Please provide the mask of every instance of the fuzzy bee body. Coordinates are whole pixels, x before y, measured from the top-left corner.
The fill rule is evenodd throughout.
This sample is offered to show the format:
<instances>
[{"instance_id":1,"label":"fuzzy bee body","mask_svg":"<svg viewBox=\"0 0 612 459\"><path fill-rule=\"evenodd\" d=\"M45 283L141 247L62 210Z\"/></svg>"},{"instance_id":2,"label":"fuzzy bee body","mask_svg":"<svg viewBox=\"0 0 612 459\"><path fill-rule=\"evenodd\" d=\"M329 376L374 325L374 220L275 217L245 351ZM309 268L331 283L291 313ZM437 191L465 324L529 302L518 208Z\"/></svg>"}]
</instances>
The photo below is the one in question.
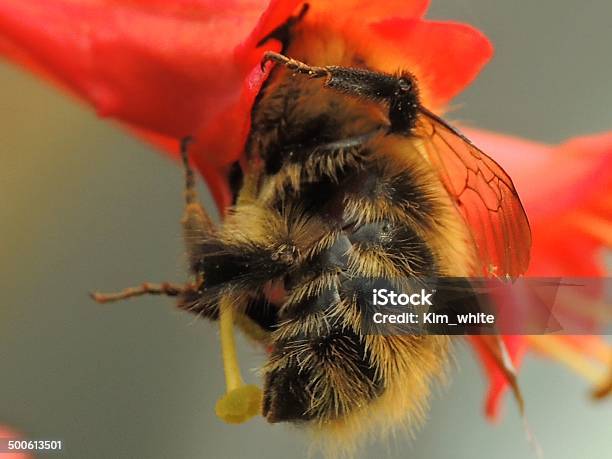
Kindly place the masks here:
<instances>
[{"instance_id":1,"label":"fuzzy bee body","mask_svg":"<svg viewBox=\"0 0 612 459\"><path fill-rule=\"evenodd\" d=\"M464 226L444 187L418 148L418 141L408 132L392 132L385 105L373 100L360 100L323 87L320 81L296 77L289 70L279 67L273 71L253 110L251 133L247 143L243 182L234 206L213 242L214 250L205 244L200 249L203 284L200 298L189 308L213 316L219 295L232 294L242 313L240 322L249 334L272 348L264 370L265 380L263 413L270 422L305 422L343 436L356 435L364 422L376 419L390 427L406 419L418 421L428 397L431 380L441 375L447 357L448 338L444 336L393 336L365 335L363 325L366 289L375 280L468 275L472 258ZM343 60L330 62L350 68L359 65L361 59L345 48ZM312 62L311 56L289 49L287 53L306 62ZM411 81L414 100L419 101L415 83ZM269 292L275 289L283 292L277 300ZM408 118L418 116L415 108L409 107ZM325 62L325 54L316 57Z\"/></svg>"},{"instance_id":2,"label":"fuzzy bee body","mask_svg":"<svg viewBox=\"0 0 612 459\"><path fill-rule=\"evenodd\" d=\"M246 334L270 350L262 372L265 380L262 412L269 422L297 422L350 441L374 424L386 431L404 423L412 426L423 417L432 381L442 377L450 348L448 335L395 335L369 334L364 324L373 283L384 282L410 289L414 280L478 275L480 266L492 266L502 274L516 275L525 270L530 244L528 223L511 181L501 168L460 134L421 105L416 80L405 71L395 75L379 72L380 64L364 42L357 46L329 27L291 19L291 34L280 28L287 56L271 56L278 64L272 70L253 107L250 132L242 159L232 169L235 202L220 226L215 229L192 199L193 176L187 164L187 207L183 224L194 283L181 287L163 285L96 299L108 301L144 293L162 293L179 296L179 308L217 320L221 303L231 305L236 322ZM479 226L476 231L469 226L475 220Z\"/></svg>"}]
</instances>

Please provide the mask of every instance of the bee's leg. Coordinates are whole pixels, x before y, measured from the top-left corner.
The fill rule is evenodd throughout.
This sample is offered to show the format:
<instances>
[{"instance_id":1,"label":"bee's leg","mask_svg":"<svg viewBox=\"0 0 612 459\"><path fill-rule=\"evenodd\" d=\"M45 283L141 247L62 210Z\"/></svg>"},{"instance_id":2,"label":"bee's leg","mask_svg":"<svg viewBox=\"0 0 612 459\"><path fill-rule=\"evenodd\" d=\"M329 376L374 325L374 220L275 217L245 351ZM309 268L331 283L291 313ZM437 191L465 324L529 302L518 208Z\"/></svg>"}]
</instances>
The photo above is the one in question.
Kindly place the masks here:
<instances>
[{"instance_id":1,"label":"bee's leg","mask_svg":"<svg viewBox=\"0 0 612 459\"><path fill-rule=\"evenodd\" d=\"M296 73L304 74L311 78L322 78L324 77L331 78L331 72L334 67L325 67L311 66L302 62L272 51L269 51L264 54L261 64L262 69L265 67L266 63L270 61L275 62L284 66L288 69Z\"/></svg>"},{"instance_id":2,"label":"bee's leg","mask_svg":"<svg viewBox=\"0 0 612 459\"><path fill-rule=\"evenodd\" d=\"M324 86L354 97L387 103L389 107L390 132L409 135L414 127L417 119L418 110L420 106L418 95L418 90L412 75L405 73L396 76L364 69L333 66L318 67L309 65L274 52L267 52L263 57L262 66L269 60L285 66L288 70L305 75L310 78L325 78Z\"/></svg>"},{"instance_id":3,"label":"bee's leg","mask_svg":"<svg viewBox=\"0 0 612 459\"><path fill-rule=\"evenodd\" d=\"M216 413L220 418L229 423L241 423L258 414L261 403L261 392L257 387L243 384L235 348L234 333L234 310L236 306L231 298L225 295L221 296L218 302L213 303L202 301L200 289L204 288L204 280L201 272L207 271L200 266L202 251L206 252L206 236L211 234L213 227L212 221L197 199L194 174L189 164L188 157L188 148L191 138L187 137L181 141L181 155L185 171L185 208L182 221L184 236L192 272L196 275L198 287L189 291L180 291L179 308L219 320L222 355L227 388L227 393L217 402Z\"/></svg>"},{"instance_id":4,"label":"bee's leg","mask_svg":"<svg viewBox=\"0 0 612 459\"><path fill-rule=\"evenodd\" d=\"M144 295L153 295L178 296L183 294L192 290L194 286L166 282L157 284L146 282L139 286L127 288L119 292L106 294L104 293L93 292L89 295L98 303L107 303Z\"/></svg>"},{"instance_id":5,"label":"bee's leg","mask_svg":"<svg viewBox=\"0 0 612 459\"><path fill-rule=\"evenodd\" d=\"M218 302L212 303L202 300L203 290L206 286L202 273L208 278L207 270L201 266L202 252L208 252L214 244L206 243L207 236L211 235L213 228L212 221L202 206L197 200L194 175L188 160L188 148L191 138L185 138L181 143L181 154L185 171L185 209L182 221L184 236L189 256L191 269L196 274L198 287L189 291L181 292L179 303L180 308L219 320L221 347L227 389L226 393L217 403L215 408L217 416L229 423L241 423L260 413L262 395L260 389L252 385L245 385L242 378L235 347L234 332L235 299L225 295L221 296Z\"/></svg>"},{"instance_id":6,"label":"bee's leg","mask_svg":"<svg viewBox=\"0 0 612 459\"><path fill-rule=\"evenodd\" d=\"M197 197L194 174L188 162L188 146L192 139L186 136L181 142L180 150L185 170L185 199L186 205L182 221L183 229L191 267L195 267L195 253L194 246L201 237L213 227L211 221L201 204L197 202ZM181 297L179 307L188 300L183 299L193 297L198 290L195 284L180 284L165 282L158 284L146 282L139 286L127 288L119 292L106 294L92 291L91 296L97 303L105 303L117 301L148 294Z\"/></svg>"},{"instance_id":7,"label":"bee's leg","mask_svg":"<svg viewBox=\"0 0 612 459\"><path fill-rule=\"evenodd\" d=\"M189 145L192 141L192 137L186 137L181 140L180 151L185 173L185 187L184 191L185 201L185 207L182 219L183 234L186 246L191 272L197 272L197 267L199 260L199 252L198 248L205 236L211 232L213 228L213 224L208 214L198 200L194 173L189 163L188 152Z\"/></svg>"}]
</instances>

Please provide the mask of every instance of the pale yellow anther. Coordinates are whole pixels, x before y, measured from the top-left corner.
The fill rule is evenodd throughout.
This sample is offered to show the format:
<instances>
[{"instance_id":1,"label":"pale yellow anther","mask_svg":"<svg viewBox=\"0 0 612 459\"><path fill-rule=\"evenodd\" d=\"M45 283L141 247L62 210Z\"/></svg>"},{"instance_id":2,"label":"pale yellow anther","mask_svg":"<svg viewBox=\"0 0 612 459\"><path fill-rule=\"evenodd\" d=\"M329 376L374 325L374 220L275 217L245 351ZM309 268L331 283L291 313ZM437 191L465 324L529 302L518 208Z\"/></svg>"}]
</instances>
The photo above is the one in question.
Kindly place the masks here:
<instances>
[{"instance_id":1,"label":"pale yellow anther","mask_svg":"<svg viewBox=\"0 0 612 459\"><path fill-rule=\"evenodd\" d=\"M217 416L227 423L238 424L244 422L261 413L262 397L262 391L254 385L245 385L240 372L237 357L234 336L234 329L232 304L227 297L223 297L220 302L220 315L219 319L222 356L227 388L226 394L218 400L215 409Z\"/></svg>"}]
</instances>

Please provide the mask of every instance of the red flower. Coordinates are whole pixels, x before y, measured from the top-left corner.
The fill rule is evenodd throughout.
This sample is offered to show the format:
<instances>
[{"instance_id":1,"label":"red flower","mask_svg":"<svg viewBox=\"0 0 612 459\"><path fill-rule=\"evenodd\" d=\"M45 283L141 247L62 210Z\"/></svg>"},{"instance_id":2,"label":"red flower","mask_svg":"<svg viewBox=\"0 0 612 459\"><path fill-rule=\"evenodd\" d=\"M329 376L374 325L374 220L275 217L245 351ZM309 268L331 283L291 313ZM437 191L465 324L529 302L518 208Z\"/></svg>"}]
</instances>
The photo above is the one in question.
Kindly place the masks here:
<instances>
[{"instance_id":1,"label":"red flower","mask_svg":"<svg viewBox=\"0 0 612 459\"><path fill-rule=\"evenodd\" d=\"M258 64L265 50L279 48L275 40L257 49L257 42L285 20L301 2L297 0L243 1L183 0L177 2L136 0L126 1L93 0L89 1L5 0L0 6L0 53L53 81L96 108L99 115L117 119L173 155L177 151L176 139L192 134L198 140L196 161L222 210L229 201L225 173L228 165L238 158L248 131L250 108L264 78ZM491 48L487 40L475 30L465 25L424 21L420 19L426 8L426 1L387 1L383 7L353 0L311 3L309 17L329 15L330 11L354 11L359 6L360 17L369 17L370 24L347 24L347 34L370 36L398 58L423 81L423 91L431 106L443 105L472 79L489 57ZM393 61L385 63L394 71L397 64Z\"/></svg>"},{"instance_id":2,"label":"red flower","mask_svg":"<svg viewBox=\"0 0 612 459\"><path fill-rule=\"evenodd\" d=\"M12 430L4 426L0 426L0 439L2 439L3 447L8 447L8 440L23 440L22 437ZM0 452L0 458L5 459L29 459L33 456L24 452Z\"/></svg>"},{"instance_id":3,"label":"red flower","mask_svg":"<svg viewBox=\"0 0 612 459\"><path fill-rule=\"evenodd\" d=\"M0 5L0 50L6 57L48 79L95 107L100 115L117 119L141 136L174 156L179 138L192 133L197 140L195 160L222 210L230 200L225 176L229 165L240 156L249 127L251 106L265 76L258 65L264 51L280 47L274 40L259 48L256 43L293 14L302 2L296 0L246 1L179 0L172 2L157 0L28 0L4 0ZM603 267L598 257L601 246L611 246L612 222L612 135L578 139L555 148L483 132L468 131L473 140L503 165L514 179L534 230L531 275L603 275ZM402 66L416 74L426 107L439 111L476 76L493 51L487 39L472 27L450 22L437 22L421 19L427 7L427 0L393 0L386 2L370 2L358 0L309 1L311 8L305 20L326 21L350 39L365 42L376 51L377 69L391 72ZM504 337L504 342L516 366L530 345L550 355L565 345L563 356L570 355L568 346L580 339ZM473 342L481 354L492 382L486 411L492 415L511 374L500 371L500 361L492 358L491 343L474 337ZM609 358L610 350L594 338L584 337L580 352L604 360Z\"/></svg>"},{"instance_id":4,"label":"red flower","mask_svg":"<svg viewBox=\"0 0 612 459\"><path fill-rule=\"evenodd\" d=\"M510 175L521 195L532 228L532 251L530 267L526 275L537 277L600 277L606 275L603 259L603 247L612 247L612 133L577 138L555 147L488 132L466 129L466 134L478 145L494 157ZM604 371L612 362L612 351L602 338L593 336L505 336L504 340L514 364L519 365L525 353L530 347L569 366L589 380L602 395L610 383L610 375ZM507 379L474 336L475 347L483 359L491 384L487 398L486 413L493 418L498 412L499 400L508 386Z\"/></svg>"}]
</instances>

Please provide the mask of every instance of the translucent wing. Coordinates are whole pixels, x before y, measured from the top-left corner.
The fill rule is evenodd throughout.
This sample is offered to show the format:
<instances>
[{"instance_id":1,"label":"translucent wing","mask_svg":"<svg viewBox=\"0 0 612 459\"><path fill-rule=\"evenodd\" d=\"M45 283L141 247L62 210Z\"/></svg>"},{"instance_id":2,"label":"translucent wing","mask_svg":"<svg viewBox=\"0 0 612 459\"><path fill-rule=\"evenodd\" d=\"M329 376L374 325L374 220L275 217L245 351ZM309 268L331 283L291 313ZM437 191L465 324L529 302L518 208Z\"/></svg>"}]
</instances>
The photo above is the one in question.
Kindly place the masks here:
<instances>
[{"instance_id":1,"label":"translucent wing","mask_svg":"<svg viewBox=\"0 0 612 459\"><path fill-rule=\"evenodd\" d=\"M514 278L525 272L528 267L531 243L531 233L526 214L510 177L498 164L475 146L465 137L439 117L421 106L419 119L415 133L423 142L425 151L432 165L436 168L445 187L455 202L463 216L473 237L482 266L482 274L489 276L510 277Z\"/></svg>"}]
</instances>

